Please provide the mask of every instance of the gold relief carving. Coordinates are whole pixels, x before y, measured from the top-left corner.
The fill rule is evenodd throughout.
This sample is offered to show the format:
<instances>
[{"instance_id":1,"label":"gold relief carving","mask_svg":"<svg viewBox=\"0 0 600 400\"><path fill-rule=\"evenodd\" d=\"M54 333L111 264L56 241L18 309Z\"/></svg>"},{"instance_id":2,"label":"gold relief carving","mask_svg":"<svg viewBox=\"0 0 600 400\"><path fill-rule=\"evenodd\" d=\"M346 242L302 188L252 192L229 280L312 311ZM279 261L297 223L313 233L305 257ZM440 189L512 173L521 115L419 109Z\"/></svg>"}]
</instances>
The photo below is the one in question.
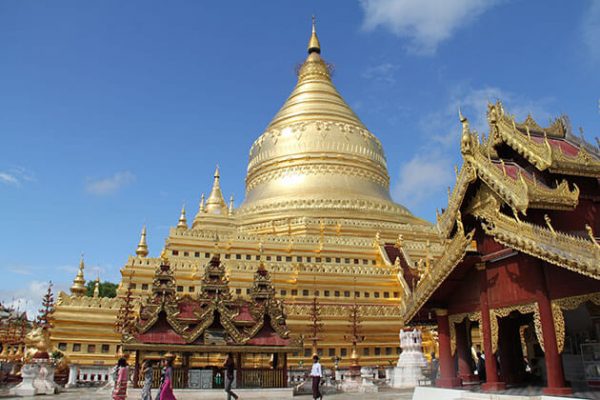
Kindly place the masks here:
<instances>
[{"instance_id":1,"label":"gold relief carving","mask_svg":"<svg viewBox=\"0 0 600 400\"><path fill-rule=\"evenodd\" d=\"M600 249L591 241L586 238L558 232L552 232L549 228L514 219L500 212L498 201L481 201L486 195L483 190L480 195L476 197L471 208L473 215L479 219L485 233L493 237L499 243L554 264L596 279L600 279L600 266L597 261L600 257Z\"/></svg>"},{"instance_id":2,"label":"gold relief carving","mask_svg":"<svg viewBox=\"0 0 600 400\"><path fill-rule=\"evenodd\" d=\"M437 218L437 227L442 237L447 238L450 234L456 220L457 213L459 210L469 184L475 180L477 176L473 167L470 163L465 162L461 168L456 180L456 183L449 199L448 206L442 215Z\"/></svg>"},{"instance_id":3,"label":"gold relief carving","mask_svg":"<svg viewBox=\"0 0 600 400\"><path fill-rule=\"evenodd\" d=\"M313 199L303 200L289 200L257 206L243 207L238 210L238 215L256 214L268 211L278 211L290 209L298 210L315 209L319 210L324 208L346 210L353 210L362 211L369 210L375 212L386 212L392 214L398 214L412 217L412 215L403 207L390 202L381 202L366 200L352 200L346 199L342 200L320 199Z\"/></svg>"},{"instance_id":4,"label":"gold relief carving","mask_svg":"<svg viewBox=\"0 0 600 400\"><path fill-rule=\"evenodd\" d=\"M390 306L376 305L358 305L360 314L365 317L391 317L400 319L402 317L404 309L399 305ZM305 317L310 314L310 304L288 304L290 303L284 305L286 315L291 318L294 317ZM339 317L348 313L348 309L352 305L321 305L321 315L324 317Z\"/></svg>"},{"instance_id":5,"label":"gold relief carving","mask_svg":"<svg viewBox=\"0 0 600 400\"><path fill-rule=\"evenodd\" d=\"M454 355L456 350L456 329L455 324L460 324L466 317L470 321L477 321L481 330L482 324L481 314L480 310L475 312L454 314L449 316L450 338L451 350L451 354Z\"/></svg>"},{"instance_id":6,"label":"gold relief carving","mask_svg":"<svg viewBox=\"0 0 600 400\"><path fill-rule=\"evenodd\" d=\"M543 334L538 304L535 302L526 304L490 309L490 319L492 342L492 352L495 354L498 348L498 336L499 330L498 319L509 316L512 312L516 311L522 314L526 314L533 313L533 321L537 339L543 351L544 351L544 343Z\"/></svg>"},{"instance_id":7,"label":"gold relief carving","mask_svg":"<svg viewBox=\"0 0 600 400\"><path fill-rule=\"evenodd\" d=\"M585 148L583 144L578 144L579 150L576 156L565 155L560 148L553 148L548 141L548 136L563 139L566 135L566 129L561 118L557 118L549 128L542 128L529 117L523 124L516 124L513 119L506 116L498 119L493 125L503 141L533 164L541 171L548 169L554 173L562 173L568 175L600 177L600 159L591 155ZM544 136L543 142L538 142L532 139L532 131L538 137Z\"/></svg>"},{"instance_id":8,"label":"gold relief carving","mask_svg":"<svg viewBox=\"0 0 600 400\"><path fill-rule=\"evenodd\" d=\"M563 298L552 300L552 311L556 335L557 345L559 353L562 353L564 349L565 335L565 327L563 310L573 310L577 308L582 304L589 301L600 306L600 292Z\"/></svg>"},{"instance_id":9,"label":"gold relief carving","mask_svg":"<svg viewBox=\"0 0 600 400\"><path fill-rule=\"evenodd\" d=\"M278 179L291 174L313 175L322 174L336 174L360 177L374 182L386 188L389 188L389 177L361 167L348 166L342 165L314 164L303 164L299 165L278 168L273 170L255 173L248 177L246 189L248 191L253 189L258 185Z\"/></svg>"}]
</instances>

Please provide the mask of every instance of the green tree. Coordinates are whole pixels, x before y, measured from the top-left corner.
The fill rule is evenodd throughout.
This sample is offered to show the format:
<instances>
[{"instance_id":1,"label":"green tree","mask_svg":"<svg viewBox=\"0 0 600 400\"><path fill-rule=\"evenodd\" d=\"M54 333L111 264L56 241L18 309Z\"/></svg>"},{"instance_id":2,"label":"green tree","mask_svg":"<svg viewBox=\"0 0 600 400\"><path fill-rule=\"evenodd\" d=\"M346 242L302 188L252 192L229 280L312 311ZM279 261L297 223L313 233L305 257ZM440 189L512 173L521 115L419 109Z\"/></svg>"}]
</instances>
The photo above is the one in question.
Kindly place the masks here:
<instances>
[{"instance_id":1,"label":"green tree","mask_svg":"<svg viewBox=\"0 0 600 400\"><path fill-rule=\"evenodd\" d=\"M112 282L104 281L99 284L99 297L107 297L112 298L116 297L117 293L116 291L118 286L117 284ZM95 280L93 281L88 281L86 284L87 291L86 295L91 297L93 295L96 282Z\"/></svg>"}]
</instances>

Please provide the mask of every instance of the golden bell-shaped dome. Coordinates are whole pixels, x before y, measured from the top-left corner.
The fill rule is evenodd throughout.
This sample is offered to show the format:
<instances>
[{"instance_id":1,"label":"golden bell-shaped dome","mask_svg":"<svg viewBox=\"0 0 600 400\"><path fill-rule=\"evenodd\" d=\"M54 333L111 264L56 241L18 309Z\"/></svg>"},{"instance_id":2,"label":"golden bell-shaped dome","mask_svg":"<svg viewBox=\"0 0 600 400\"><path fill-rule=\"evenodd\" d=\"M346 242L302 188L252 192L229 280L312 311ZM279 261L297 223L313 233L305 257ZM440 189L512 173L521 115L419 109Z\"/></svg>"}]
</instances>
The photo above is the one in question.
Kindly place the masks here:
<instances>
[{"instance_id":1,"label":"golden bell-shaped dome","mask_svg":"<svg viewBox=\"0 0 600 400\"><path fill-rule=\"evenodd\" d=\"M392 202L389 193L389 180L385 156L380 142L364 125L337 91L331 80L330 68L320 56L321 49L314 27L308 47L308 56L298 72L298 81L290 96L263 133L251 146L246 181L246 197L239 213L280 217L308 216L321 217L335 217L336 213L348 215L349 210L366 213L376 210L389 214L388 220L397 221L415 218L405 208Z\"/></svg>"}]
</instances>

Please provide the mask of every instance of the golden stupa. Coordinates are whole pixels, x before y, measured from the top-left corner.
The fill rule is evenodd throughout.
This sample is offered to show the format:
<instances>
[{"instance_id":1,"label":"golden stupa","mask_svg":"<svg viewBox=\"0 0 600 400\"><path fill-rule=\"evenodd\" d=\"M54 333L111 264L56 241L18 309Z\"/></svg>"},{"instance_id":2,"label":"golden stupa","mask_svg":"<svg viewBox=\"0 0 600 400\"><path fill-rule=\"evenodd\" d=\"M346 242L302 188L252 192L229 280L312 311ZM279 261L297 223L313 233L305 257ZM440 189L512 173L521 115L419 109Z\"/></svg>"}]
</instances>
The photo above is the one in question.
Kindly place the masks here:
<instances>
[{"instance_id":1,"label":"golden stupa","mask_svg":"<svg viewBox=\"0 0 600 400\"><path fill-rule=\"evenodd\" d=\"M213 186L208 197L202 194L198 210L190 227L183 209L175 227L171 228L165 246L177 283L177 294L194 296L204 269L212 254L219 253L226 267L231 289L237 295L247 294L257 267L262 262L270 272L278 296L284 299L288 325L294 336L318 337L317 344L305 339L305 352L290 355L290 367L309 362L314 346L326 365L333 365L335 356L341 358L340 365L350 365L351 344L348 340L350 308L358 304L363 340L358 343L358 355L363 365L387 365L397 360L399 343L398 337L405 300L409 292L397 258L390 260L390 255L402 251L404 260L414 265L419 261L437 258L443 249L432 225L414 216L403 206L393 202L389 193L389 179L384 151L380 142L365 126L340 95L333 84L328 64L321 58L321 48L313 25L307 58L299 70L297 83L287 100L250 149L246 181L246 195L242 204L236 208L232 197L227 204L221 190L219 169L215 170ZM121 338L114 330L115 319L122 300L88 297L76 290L69 294L60 292L51 339L74 362L83 365L112 364ZM121 297L130 287L135 297L145 297L150 293L155 269L160 265L160 258L149 258L145 227L135 255L130 257L122 270ZM323 330L316 336L311 333L311 310L316 301ZM207 356L196 355L190 358L191 365L206 365Z\"/></svg>"}]
</instances>

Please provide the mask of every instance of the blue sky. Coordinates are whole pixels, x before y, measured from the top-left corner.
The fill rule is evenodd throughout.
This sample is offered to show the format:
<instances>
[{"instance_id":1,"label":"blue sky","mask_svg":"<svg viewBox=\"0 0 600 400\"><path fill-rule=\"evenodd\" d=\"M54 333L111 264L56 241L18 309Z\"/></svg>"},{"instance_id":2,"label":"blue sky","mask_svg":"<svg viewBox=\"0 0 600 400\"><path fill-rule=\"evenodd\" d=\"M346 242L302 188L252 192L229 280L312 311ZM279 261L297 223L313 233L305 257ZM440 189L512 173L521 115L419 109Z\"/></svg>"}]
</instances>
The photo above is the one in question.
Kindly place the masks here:
<instances>
[{"instance_id":1,"label":"blue sky","mask_svg":"<svg viewBox=\"0 0 600 400\"><path fill-rule=\"evenodd\" d=\"M0 3L0 253L0 299L30 301L29 308L51 278L59 289L70 286L81 252L85 253L87 278L118 279L120 267L134 251L142 224L147 224L151 254L157 256L169 229L176 222L183 202L193 218L202 192L209 192L215 165L220 164L224 194L233 194L237 205L243 200L245 170L250 144L258 137L295 85L294 68L304 60L312 13L317 15L317 28L325 59L335 65L334 83L368 128L382 140L387 155L392 196L421 217L434 221L435 209L446 205L446 188L455 182L452 165L459 162L457 108L459 104L474 126L484 132L486 102L501 98L509 111L524 119L529 111L542 123L562 113L568 114L575 129L581 126L592 143L600 130L600 1L451 0L277 1L200 2L196 1L44 1L5 0Z\"/></svg>"}]
</instances>

